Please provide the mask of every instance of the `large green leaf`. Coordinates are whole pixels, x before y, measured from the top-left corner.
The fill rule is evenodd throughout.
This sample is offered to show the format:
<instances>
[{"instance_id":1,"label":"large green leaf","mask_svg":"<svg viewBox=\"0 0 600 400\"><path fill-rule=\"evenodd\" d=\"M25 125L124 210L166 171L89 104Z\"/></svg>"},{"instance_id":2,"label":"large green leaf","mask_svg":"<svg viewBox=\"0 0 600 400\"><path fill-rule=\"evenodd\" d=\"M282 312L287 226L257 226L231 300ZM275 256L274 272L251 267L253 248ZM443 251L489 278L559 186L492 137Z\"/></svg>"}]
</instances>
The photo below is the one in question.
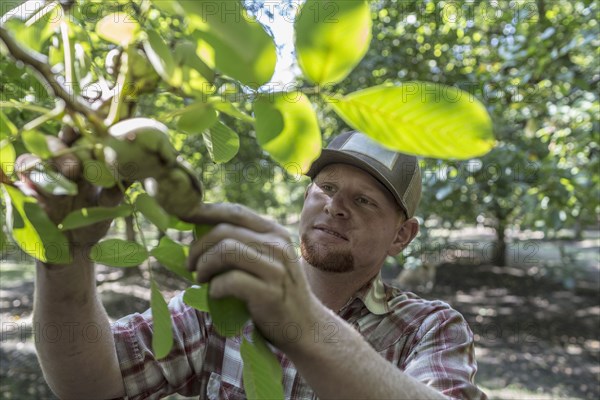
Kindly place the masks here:
<instances>
[{"instance_id":1,"label":"large green leaf","mask_svg":"<svg viewBox=\"0 0 600 400\"><path fill-rule=\"evenodd\" d=\"M27 1L20 6L6 14L2 19L2 23L3 27L10 31L13 36L22 44L33 50L38 52L42 50L47 39L53 34L56 21L56 16L48 15L37 17L27 18L31 15L29 12L43 4L43 2ZM13 18L7 18L9 15ZM23 7L26 9L18 9ZM28 18L28 21L23 20ZM5 18L8 20L4 21Z\"/></svg>"},{"instance_id":2,"label":"large green leaf","mask_svg":"<svg viewBox=\"0 0 600 400\"><path fill-rule=\"evenodd\" d=\"M135 242L118 239L108 239L98 243L92 247L90 257L92 261L102 264L115 267L134 267L139 265L148 258L148 254L145 248L139 244Z\"/></svg>"},{"instance_id":3,"label":"large green leaf","mask_svg":"<svg viewBox=\"0 0 600 400\"><path fill-rule=\"evenodd\" d=\"M230 116L238 119L245 122L250 123L254 123L255 119L241 111L237 106L230 102L224 100L216 96L209 98L209 103L217 110Z\"/></svg>"},{"instance_id":4,"label":"large green leaf","mask_svg":"<svg viewBox=\"0 0 600 400\"><path fill-rule=\"evenodd\" d=\"M16 135L18 133L18 129L16 127L4 113L0 110L0 141L8 138L8 137Z\"/></svg>"},{"instance_id":5,"label":"large green leaf","mask_svg":"<svg viewBox=\"0 0 600 400\"><path fill-rule=\"evenodd\" d=\"M254 107L256 122L256 134L258 143L278 162L290 173L306 172L314 160L320 155L321 147L321 134L316 115L308 98L303 94L298 92L292 93L277 92L263 95L258 98Z\"/></svg>"},{"instance_id":6,"label":"large green leaf","mask_svg":"<svg viewBox=\"0 0 600 400\"><path fill-rule=\"evenodd\" d=\"M238 134L221 122L218 122L203 133L203 138L212 160L217 163L224 163L230 161L237 153L239 149L240 143Z\"/></svg>"},{"instance_id":7,"label":"large green leaf","mask_svg":"<svg viewBox=\"0 0 600 400\"><path fill-rule=\"evenodd\" d=\"M73 196L78 193L78 186L63 175L51 169L50 165L37 163L28 175L31 181L36 184L37 188L48 194L60 196L62 195Z\"/></svg>"},{"instance_id":8,"label":"large green leaf","mask_svg":"<svg viewBox=\"0 0 600 400\"><path fill-rule=\"evenodd\" d=\"M160 35L156 31L150 30L146 32L148 38L143 42L143 46L149 61L161 78L170 85L175 87L179 87L181 83L181 70L176 66L174 58L169 48Z\"/></svg>"},{"instance_id":9,"label":"large green leaf","mask_svg":"<svg viewBox=\"0 0 600 400\"><path fill-rule=\"evenodd\" d=\"M235 0L203 0L199 1L183 1L179 3L184 10L191 26L198 30L197 35L199 39L214 49L215 65L217 69L251 87L257 88L268 82L274 73L276 61L276 48L273 40L259 23L249 17L241 1Z\"/></svg>"},{"instance_id":10,"label":"large green leaf","mask_svg":"<svg viewBox=\"0 0 600 400\"><path fill-rule=\"evenodd\" d=\"M124 13L113 13L105 16L96 24L96 33L103 39L112 43L125 47L135 40L140 30L140 24L128 13L122 12Z\"/></svg>"},{"instance_id":11,"label":"large green leaf","mask_svg":"<svg viewBox=\"0 0 600 400\"><path fill-rule=\"evenodd\" d=\"M135 204L136 210L140 212L152 223L160 230L164 232L169 228L171 217L158 203L155 199L146 193L142 193L136 197Z\"/></svg>"},{"instance_id":12,"label":"large green leaf","mask_svg":"<svg viewBox=\"0 0 600 400\"><path fill-rule=\"evenodd\" d=\"M49 148L46 140L46 136L42 133L36 130L29 130L23 132L21 136L24 144L28 151L38 156L43 159L46 159L52 157L52 153Z\"/></svg>"},{"instance_id":13,"label":"large green leaf","mask_svg":"<svg viewBox=\"0 0 600 400\"><path fill-rule=\"evenodd\" d=\"M9 140L5 139L0 141L0 166L2 170L8 177L12 174L14 170L14 165L16 157L16 153L13 145Z\"/></svg>"},{"instance_id":14,"label":"large green leaf","mask_svg":"<svg viewBox=\"0 0 600 400\"><path fill-rule=\"evenodd\" d=\"M465 159L482 155L490 151L494 144L491 119L484 106L471 95L454 87L425 82L409 82L394 86L382 85L355 92L341 98L325 97L338 115L354 128L365 133L389 148L412 154L445 159Z\"/></svg>"},{"instance_id":15,"label":"large green leaf","mask_svg":"<svg viewBox=\"0 0 600 400\"><path fill-rule=\"evenodd\" d=\"M168 355L173 345L173 335L171 317L168 306L155 281L151 280L151 299L150 304L152 312L153 326L152 346L156 359L162 359Z\"/></svg>"},{"instance_id":16,"label":"large green leaf","mask_svg":"<svg viewBox=\"0 0 600 400\"><path fill-rule=\"evenodd\" d=\"M7 196L6 201L7 206L10 211L9 214L12 218L8 219L9 228L15 241L24 252L41 261L54 264L65 264L70 262L71 258L68 241L66 237L50 220L47 215L37 203L35 198L26 196L16 188L7 185L3 185Z\"/></svg>"},{"instance_id":17,"label":"large green leaf","mask_svg":"<svg viewBox=\"0 0 600 400\"><path fill-rule=\"evenodd\" d=\"M221 335L227 337L237 336L241 333L245 325L250 318L250 315L244 302L236 298L230 297L219 299L215 299L208 296L208 306L216 331ZM208 287L210 284L205 285ZM207 288L207 291L211 290Z\"/></svg>"},{"instance_id":18,"label":"large green leaf","mask_svg":"<svg viewBox=\"0 0 600 400\"><path fill-rule=\"evenodd\" d=\"M4 252L6 248L8 243L8 239L5 234L4 229L4 222L2 217L2 213L0 211L0 219L2 219L2 221L0 221L0 252Z\"/></svg>"},{"instance_id":19,"label":"large green leaf","mask_svg":"<svg viewBox=\"0 0 600 400\"><path fill-rule=\"evenodd\" d=\"M62 230L69 230L91 225L101 221L112 219L119 217L125 217L132 214L132 207L126 204L114 207L94 207L84 208L73 211L67 215L59 225Z\"/></svg>"},{"instance_id":20,"label":"large green leaf","mask_svg":"<svg viewBox=\"0 0 600 400\"><path fill-rule=\"evenodd\" d=\"M215 88L212 82L214 79L214 72L200 59L196 53L196 44L191 42L184 41L177 44L174 50L174 56L178 75L181 74L181 88L184 93L190 96L201 97L205 94L210 94L214 93Z\"/></svg>"},{"instance_id":21,"label":"large green leaf","mask_svg":"<svg viewBox=\"0 0 600 400\"><path fill-rule=\"evenodd\" d=\"M191 287L185 290L183 300L186 304L200 311L207 312L209 311L208 302L208 285L203 285L199 287Z\"/></svg>"},{"instance_id":22,"label":"large green leaf","mask_svg":"<svg viewBox=\"0 0 600 400\"><path fill-rule=\"evenodd\" d=\"M209 104L204 102L197 102L192 104L191 104L176 114L180 115L177 124L177 128L187 133L194 134L200 134L212 126L217 122L217 113L213 107Z\"/></svg>"},{"instance_id":23,"label":"large green leaf","mask_svg":"<svg viewBox=\"0 0 600 400\"><path fill-rule=\"evenodd\" d=\"M178 65L185 66L195 69L204 79L205 83L212 83L215 78L215 72L198 56L197 43L189 41L182 41L176 44L174 51L174 56Z\"/></svg>"},{"instance_id":24,"label":"large green leaf","mask_svg":"<svg viewBox=\"0 0 600 400\"><path fill-rule=\"evenodd\" d=\"M254 330L251 343L244 337L240 348L240 352L243 360L243 379L245 392L248 399L284 399L284 394L282 382L283 376L282 368L277 358L269 348L266 341L258 331Z\"/></svg>"},{"instance_id":25,"label":"large green leaf","mask_svg":"<svg viewBox=\"0 0 600 400\"><path fill-rule=\"evenodd\" d=\"M367 2L363 0L343 0L329 1L307 0L297 17L295 23L295 39L298 61L305 76L316 84L324 85L337 83L346 77L365 55L369 47L371 39L372 22L370 8Z\"/></svg>"},{"instance_id":26,"label":"large green leaf","mask_svg":"<svg viewBox=\"0 0 600 400\"><path fill-rule=\"evenodd\" d=\"M167 236L163 236L160 240L159 245L150 251L150 254L156 258L163 266L180 276L190 281L193 281L192 273L187 269L186 264L189 248L174 241Z\"/></svg>"}]
</instances>

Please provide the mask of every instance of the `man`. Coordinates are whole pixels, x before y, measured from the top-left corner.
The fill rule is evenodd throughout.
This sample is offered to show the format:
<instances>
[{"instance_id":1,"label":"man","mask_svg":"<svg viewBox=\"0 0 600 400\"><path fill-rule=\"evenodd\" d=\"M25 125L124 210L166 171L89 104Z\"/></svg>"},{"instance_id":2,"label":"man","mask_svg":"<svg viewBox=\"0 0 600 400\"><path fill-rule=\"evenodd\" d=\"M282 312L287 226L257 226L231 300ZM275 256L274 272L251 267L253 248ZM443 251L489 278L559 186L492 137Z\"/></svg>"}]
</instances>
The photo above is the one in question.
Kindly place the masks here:
<instances>
[{"instance_id":1,"label":"man","mask_svg":"<svg viewBox=\"0 0 600 400\"><path fill-rule=\"evenodd\" d=\"M284 370L283 384L286 398L352 398L391 399L482 398L486 396L471 382L476 371L472 335L462 316L440 301L426 301L382 284L380 270L386 257L400 253L418 233L418 221L413 217L420 198L421 178L416 158L387 150L361 133L348 133L337 136L307 172L312 181L306 190L300 225L301 258L289 253L290 240L286 229L238 205L226 204L204 205L189 221L216 225L191 247L189 267L197 272L199 282L211 281L210 296L217 298L233 296L245 301L254 324L273 345ZM62 398L112 398L127 395L130 399L157 398L174 392L211 399L244 399L241 373L240 338L225 339L216 334L209 315L186 306L178 295L169 304L175 327L175 346L167 358L157 361L151 351L152 320L149 313L129 315L111 326L96 293L93 268L84 251L76 251L75 266L39 266L35 306L35 323L73 326L73 336L56 341L37 336L40 361L50 386ZM82 339L85 327L94 326L102 332L95 341Z\"/></svg>"}]
</instances>

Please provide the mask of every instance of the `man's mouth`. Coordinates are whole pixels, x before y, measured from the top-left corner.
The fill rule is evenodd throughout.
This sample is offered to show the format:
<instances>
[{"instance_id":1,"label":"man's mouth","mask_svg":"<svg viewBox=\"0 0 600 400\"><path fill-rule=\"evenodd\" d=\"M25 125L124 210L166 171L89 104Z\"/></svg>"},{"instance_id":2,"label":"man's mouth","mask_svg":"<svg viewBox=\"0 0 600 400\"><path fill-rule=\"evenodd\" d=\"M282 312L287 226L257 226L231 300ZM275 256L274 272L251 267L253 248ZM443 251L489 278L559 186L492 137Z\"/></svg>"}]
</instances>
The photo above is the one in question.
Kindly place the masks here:
<instances>
[{"instance_id":1,"label":"man's mouth","mask_svg":"<svg viewBox=\"0 0 600 400\"><path fill-rule=\"evenodd\" d=\"M348 241L348 238L342 234L338 232L333 230L330 228L326 226L320 225L318 225L314 227L316 228L314 229L319 230L329 234L335 237Z\"/></svg>"}]
</instances>

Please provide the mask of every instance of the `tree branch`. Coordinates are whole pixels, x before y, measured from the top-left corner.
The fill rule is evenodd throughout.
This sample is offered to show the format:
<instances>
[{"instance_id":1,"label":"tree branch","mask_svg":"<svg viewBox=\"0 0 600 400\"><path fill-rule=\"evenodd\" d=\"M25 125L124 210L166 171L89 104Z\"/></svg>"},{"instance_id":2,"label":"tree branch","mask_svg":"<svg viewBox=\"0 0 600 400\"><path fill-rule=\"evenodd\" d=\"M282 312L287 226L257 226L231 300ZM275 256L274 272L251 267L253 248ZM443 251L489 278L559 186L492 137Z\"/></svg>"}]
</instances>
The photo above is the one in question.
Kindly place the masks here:
<instances>
[{"instance_id":1,"label":"tree branch","mask_svg":"<svg viewBox=\"0 0 600 400\"><path fill-rule=\"evenodd\" d=\"M47 83L49 88L53 94L64 101L67 109L71 111L79 113L85 116L93 126L98 135L106 135L106 127L103 123L101 118L84 102L82 98L71 93L64 85L57 81L48 63L46 56L37 52L24 48L17 43L8 30L0 25L0 39L5 45L10 54L14 59L22 62L33 69L37 74L39 79Z\"/></svg>"}]
</instances>

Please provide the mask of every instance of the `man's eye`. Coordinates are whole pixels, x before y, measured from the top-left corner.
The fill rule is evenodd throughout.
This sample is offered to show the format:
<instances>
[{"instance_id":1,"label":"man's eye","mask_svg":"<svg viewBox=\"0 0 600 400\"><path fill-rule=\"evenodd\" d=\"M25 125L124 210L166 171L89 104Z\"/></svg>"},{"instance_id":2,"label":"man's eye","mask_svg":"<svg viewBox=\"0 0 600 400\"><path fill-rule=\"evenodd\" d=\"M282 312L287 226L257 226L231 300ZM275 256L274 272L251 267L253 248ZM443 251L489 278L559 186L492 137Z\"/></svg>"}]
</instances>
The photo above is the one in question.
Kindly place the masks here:
<instances>
[{"instance_id":1,"label":"man's eye","mask_svg":"<svg viewBox=\"0 0 600 400\"><path fill-rule=\"evenodd\" d=\"M358 203L361 204L366 205L370 205L375 204L368 199L364 197L359 197L357 200Z\"/></svg>"},{"instance_id":2,"label":"man's eye","mask_svg":"<svg viewBox=\"0 0 600 400\"><path fill-rule=\"evenodd\" d=\"M330 192L333 191L333 186L328 184L321 184L320 186L322 190L326 192Z\"/></svg>"}]
</instances>

